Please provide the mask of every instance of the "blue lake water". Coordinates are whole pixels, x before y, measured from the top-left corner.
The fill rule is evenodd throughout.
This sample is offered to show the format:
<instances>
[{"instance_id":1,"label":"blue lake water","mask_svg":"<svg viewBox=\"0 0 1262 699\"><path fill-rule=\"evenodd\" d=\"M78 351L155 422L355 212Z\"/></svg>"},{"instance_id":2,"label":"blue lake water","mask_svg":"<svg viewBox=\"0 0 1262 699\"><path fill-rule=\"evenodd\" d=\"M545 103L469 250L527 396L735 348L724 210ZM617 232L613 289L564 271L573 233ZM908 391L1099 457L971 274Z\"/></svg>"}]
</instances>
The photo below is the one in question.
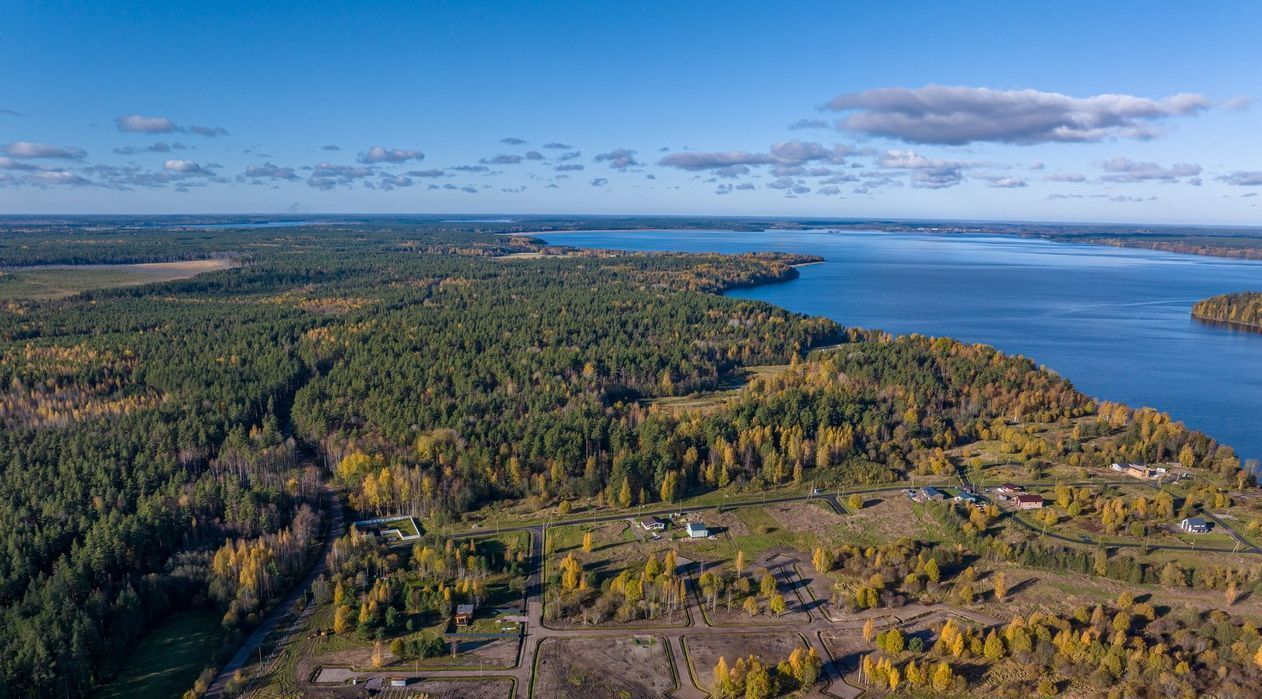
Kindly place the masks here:
<instances>
[{"instance_id":1,"label":"blue lake water","mask_svg":"<svg viewBox=\"0 0 1262 699\"><path fill-rule=\"evenodd\" d=\"M731 296L765 301L798 312L829 317L844 325L956 338L993 345L1006 352L1025 355L1068 378L1082 391L1097 398L1157 408L1233 447L1244 457L1262 458L1262 434L1256 429L1262 400L1262 334L1209 325L1190 318L1191 303L1201 298L1230 291L1262 290L1262 263L1000 236L911 234L872 232L598 231L539 235L553 244L606 249L735 252L778 251L817 254L827 262L803 267L796 281L731 292Z\"/></svg>"}]
</instances>

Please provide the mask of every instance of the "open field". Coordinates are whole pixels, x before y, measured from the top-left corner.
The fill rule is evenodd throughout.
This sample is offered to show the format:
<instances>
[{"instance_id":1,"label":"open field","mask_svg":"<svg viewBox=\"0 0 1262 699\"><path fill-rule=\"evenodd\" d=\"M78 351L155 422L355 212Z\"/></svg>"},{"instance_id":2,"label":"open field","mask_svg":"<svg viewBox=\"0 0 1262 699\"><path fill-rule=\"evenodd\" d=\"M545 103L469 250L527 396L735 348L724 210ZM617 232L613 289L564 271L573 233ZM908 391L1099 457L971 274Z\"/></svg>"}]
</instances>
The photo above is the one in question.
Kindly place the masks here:
<instances>
[{"instance_id":1,"label":"open field","mask_svg":"<svg viewBox=\"0 0 1262 699\"><path fill-rule=\"evenodd\" d=\"M690 412L704 413L713 412L739 399L741 392L746 385L755 378L780 376L789 370L789 365L746 366L739 375L733 377L717 390L695 393L683 396L671 396L652 399L648 404L655 408L677 413Z\"/></svg>"},{"instance_id":2,"label":"open field","mask_svg":"<svg viewBox=\"0 0 1262 699\"><path fill-rule=\"evenodd\" d=\"M164 699L177 696L190 689L202 670L213 664L223 636L220 626L220 614L215 611L191 611L172 614L148 633L120 669L116 680L107 685L96 695L97 699Z\"/></svg>"},{"instance_id":3,"label":"open field","mask_svg":"<svg viewBox=\"0 0 1262 699\"><path fill-rule=\"evenodd\" d=\"M199 274L236 267L236 262L230 259L211 259L172 262L109 265L45 266L5 271L0 271L0 301L21 300L47 300L61 298L89 290L131 286L190 278Z\"/></svg>"},{"instance_id":4,"label":"open field","mask_svg":"<svg viewBox=\"0 0 1262 699\"><path fill-rule=\"evenodd\" d=\"M929 541L941 541L944 537L937 522L924 512L924 505L911 501L901 490L877 495L863 495L864 505L862 509L846 517L838 523L834 534L839 540L862 546L875 545L903 537L917 538Z\"/></svg>"},{"instance_id":5,"label":"open field","mask_svg":"<svg viewBox=\"0 0 1262 699\"><path fill-rule=\"evenodd\" d=\"M563 697L603 699L650 699L663 696L675 686L674 677L663 641L655 636L632 636L613 638L547 639L541 643L538 654L532 695L536 697Z\"/></svg>"},{"instance_id":6,"label":"open field","mask_svg":"<svg viewBox=\"0 0 1262 699\"><path fill-rule=\"evenodd\" d=\"M1079 607L1091 607L1116 601L1123 592L1130 592L1139 601L1151 601L1156 604L1189 609L1228 609L1232 612L1256 617L1262 614L1262 600L1253 595L1243 595L1235 605L1227 608L1222 591L1137 584L1078 573L1062 572L1004 564L997 568L1004 571L1011 591L998 603L988 593L976 607L979 611L1001 617L1016 613L1026 615L1035 611L1070 614Z\"/></svg>"}]
</instances>

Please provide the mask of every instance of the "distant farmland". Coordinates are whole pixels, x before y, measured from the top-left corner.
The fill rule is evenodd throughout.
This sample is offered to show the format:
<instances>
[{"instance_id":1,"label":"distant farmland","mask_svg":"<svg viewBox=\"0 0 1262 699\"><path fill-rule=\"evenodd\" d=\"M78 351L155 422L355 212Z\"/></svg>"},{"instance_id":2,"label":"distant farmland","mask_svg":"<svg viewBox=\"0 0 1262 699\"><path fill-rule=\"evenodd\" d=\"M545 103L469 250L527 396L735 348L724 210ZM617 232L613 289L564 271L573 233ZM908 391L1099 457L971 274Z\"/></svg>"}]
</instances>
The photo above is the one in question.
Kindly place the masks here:
<instances>
[{"instance_id":1,"label":"distant farmland","mask_svg":"<svg viewBox=\"0 0 1262 699\"><path fill-rule=\"evenodd\" d=\"M0 271L0 301L27 300L51 300L90 290L131 286L189 278L207 272L231 268L237 263L229 258L170 262L108 265L71 265L43 266Z\"/></svg>"}]
</instances>

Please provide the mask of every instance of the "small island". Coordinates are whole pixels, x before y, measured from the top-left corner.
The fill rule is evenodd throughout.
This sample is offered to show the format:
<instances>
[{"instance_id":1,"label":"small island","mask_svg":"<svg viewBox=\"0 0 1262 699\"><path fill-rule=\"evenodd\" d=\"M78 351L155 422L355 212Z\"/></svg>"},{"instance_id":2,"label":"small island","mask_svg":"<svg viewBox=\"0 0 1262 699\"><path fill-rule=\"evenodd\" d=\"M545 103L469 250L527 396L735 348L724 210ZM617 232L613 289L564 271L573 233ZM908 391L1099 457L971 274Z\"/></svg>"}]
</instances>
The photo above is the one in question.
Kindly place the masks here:
<instances>
[{"instance_id":1,"label":"small island","mask_svg":"<svg viewBox=\"0 0 1262 699\"><path fill-rule=\"evenodd\" d=\"M1197 302L1192 309L1192 317L1202 320L1262 331L1262 292L1239 292L1211 297Z\"/></svg>"}]
</instances>

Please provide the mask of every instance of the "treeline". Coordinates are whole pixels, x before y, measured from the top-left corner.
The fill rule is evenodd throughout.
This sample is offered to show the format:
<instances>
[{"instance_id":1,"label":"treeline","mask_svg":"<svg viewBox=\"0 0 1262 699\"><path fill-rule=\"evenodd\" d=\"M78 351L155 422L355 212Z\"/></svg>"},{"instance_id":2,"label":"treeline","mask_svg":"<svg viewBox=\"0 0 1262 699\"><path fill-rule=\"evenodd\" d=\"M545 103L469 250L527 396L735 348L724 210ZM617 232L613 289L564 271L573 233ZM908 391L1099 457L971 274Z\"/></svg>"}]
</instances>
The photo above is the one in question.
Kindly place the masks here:
<instances>
[{"instance_id":1,"label":"treeline","mask_svg":"<svg viewBox=\"0 0 1262 699\"><path fill-rule=\"evenodd\" d=\"M1242 292L1216 296L1196 302L1193 307L1192 315L1197 318L1210 321L1262 328L1262 292Z\"/></svg>"},{"instance_id":2,"label":"treeline","mask_svg":"<svg viewBox=\"0 0 1262 699\"><path fill-rule=\"evenodd\" d=\"M0 584L0 696L81 696L110 674L143 628L174 607L217 602L232 626L247 624L296 571L299 547L284 539L304 504L315 508L320 478L301 456L311 446L349 488L354 509L452 518L484 502L526 498L539 504L588 495L618 506L673 499L730 485L760 486L813 479L819 484L888 482L912 472L948 470L950 446L1012 429L1019 421L1055 422L1096 415L1095 429L1115 434L1106 449L1009 435L1042 456L1096 463L1117 455L1176 458L1233 478L1240 468L1230 451L1156 413L1093 404L1064 381L1024 359L948 340L848 331L829 321L712 293L736 286L791 279L801 257L776 255L584 254L505 260L504 254L541 249L529 239L500 236L467 224L389 222L250 230L170 231L83 226L0 232L0 256L15 263L132 262L234 254L243 265L178 282L87 293L54 302L9 304L0 314ZM744 366L791 365L781 375L756 380L729 408L705 415L661 411L647 399L713 389ZM402 592L355 585L357 602L396 605ZM807 349L831 343L841 347L807 360Z\"/></svg>"},{"instance_id":3,"label":"treeline","mask_svg":"<svg viewBox=\"0 0 1262 699\"><path fill-rule=\"evenodd\" d=\"M1115 603L1079 607L1066 616L1038 611L1013 617L1006 625L990 629L970 628L948 619L936 628L936 640L931 647L905 645L897 628L874 637L879 651L861 658L860 679L870 686L888 691L932 689L936 692L973 693L989 696L1090 696L1113 697L1152 696L1253 696L1262 677L1262 639L1253 623L1220 610L1198 613L1174 613L1150 601L1140 601L1130 592L1122 592ZM952 675L951 664L989 667L994 670L970 677Z\"/></svg>"},{"instance_id":4,"label":"treeline","mask_svg":"<svg viewBox=\"0 0 1262 699\"><path fill-rule=\"evenodd\" d=\"M359 444L395 469L407 453L416 493L437 492L451 513L485 495L441 461L472 442L466 421L486 430L477 445L491 454L523 433L533 452L583 453L569 429L583 424L569 417L558 432L548 419L582 405L575 417L623 411L635 397L709 386L743 362L777 362L836 335L835 324L697 291L792 277L794 257L645 255L511 261L490 257L539 248L528 240L434 224L426 227L322 227L244 231L77 230L0 233L5 259L16 263L133 262L235 254L243 266L178 282L87 293L57 301L8 304L0 318L0 515L0 696L82 696L111 675L140 633L171 609L217 603L231 634L248 627L304 566L311 525L300 508L318 503L320 475L302 459L302 436L330 455ZM423 437L450 424L457 439L425 446ZM396 352L397 369L376 362Z\"/></svg>"}]
</instances>

